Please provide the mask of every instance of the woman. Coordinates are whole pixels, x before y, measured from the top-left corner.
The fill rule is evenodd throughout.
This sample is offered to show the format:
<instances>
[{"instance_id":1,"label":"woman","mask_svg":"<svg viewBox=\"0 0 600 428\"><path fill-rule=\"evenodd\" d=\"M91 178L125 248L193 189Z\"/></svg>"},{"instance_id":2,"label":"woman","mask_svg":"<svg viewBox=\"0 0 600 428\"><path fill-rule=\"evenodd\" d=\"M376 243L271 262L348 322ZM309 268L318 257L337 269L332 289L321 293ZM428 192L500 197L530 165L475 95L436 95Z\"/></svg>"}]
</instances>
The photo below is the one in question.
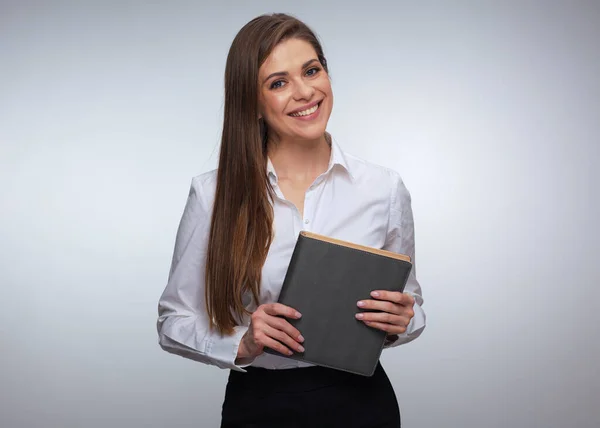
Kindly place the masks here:
<instances>
[{"instance_id":1,"label":"woman","mask_svg":"<svg viewBox=\"0 0 600 428\"><path fill-rule=\"evenodd\" d=\"M224 121L218 170L194 177L177 235L169 281L159 303L158 328L161 346L165 351L230 370L222 414L222 427L399 427L401 419L395 394L381 364L371 378L315 366L262 352L267 347L286 354L302 350L303 337L286 319L302 316L293 309L276 303L299 231L307 230L360 244L414 256L414 237L410 195L397 173L346 154L325 130L334 103L326 59L317 38L305 24L288 15L276 14L257 17L242 28L232 43L226 63ZM425 324L420 287L412 271L404 293L379 291L372 299L357 303L357 308L379 310L358 315L359 320L388 333L386 348L406 343L420 336Z\"/></svg>"}]
</instances>

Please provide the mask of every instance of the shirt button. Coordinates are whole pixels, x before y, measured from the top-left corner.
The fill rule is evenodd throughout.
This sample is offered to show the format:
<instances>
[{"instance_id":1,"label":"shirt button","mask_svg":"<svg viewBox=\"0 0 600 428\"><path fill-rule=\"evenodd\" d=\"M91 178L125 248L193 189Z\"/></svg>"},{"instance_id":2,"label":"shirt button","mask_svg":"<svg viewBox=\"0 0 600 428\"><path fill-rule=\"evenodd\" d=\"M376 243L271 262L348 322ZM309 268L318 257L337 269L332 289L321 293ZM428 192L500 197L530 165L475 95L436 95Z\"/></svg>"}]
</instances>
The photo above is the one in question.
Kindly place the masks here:
<instances>
[{"instance_id":1,"label":"shirt button","mask_svg":"<svg viewBox=\"0 0 600 428\"><path fill-rule=\"evenodd\" d=\"M309 220L307 219L305 219L304 223L307 224L309 224Z\"/></svg>"}]
</instances>

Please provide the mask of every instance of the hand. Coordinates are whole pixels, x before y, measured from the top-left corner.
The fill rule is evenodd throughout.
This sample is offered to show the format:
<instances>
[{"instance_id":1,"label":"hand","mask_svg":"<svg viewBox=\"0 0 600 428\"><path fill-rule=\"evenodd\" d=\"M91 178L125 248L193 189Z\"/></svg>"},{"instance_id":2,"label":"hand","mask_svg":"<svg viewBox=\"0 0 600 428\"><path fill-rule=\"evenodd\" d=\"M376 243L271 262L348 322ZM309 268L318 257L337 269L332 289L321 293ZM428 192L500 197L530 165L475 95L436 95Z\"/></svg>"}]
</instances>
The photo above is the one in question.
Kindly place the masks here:
<instances>
[{"instance_id":1,"label":"hand","mask_svg":"<svg viewBox=\"0 0 600 428\"><path fill-rule=\"evenodd\" d=\"M385 331L390 335L394 335L401 334L405 332L410 321L414 315L413 307L414 303L414 298L406 293L377 290L370 293L375 300L362 300L356 303L362 309L376 310L382 312L361 312L356 314L356 318L363 321L367 325L374 328Z\"/></svg>"},{"instance_id":2,"label":"hand","mask_svg":"<svg viewBox=\"0 0 600 428\"><path fill-rule=\"evenodd\" d=\"M301 314L292 308L278 303L262 304L257 309L252 315L250 325L243 337L239 347L237 357L241 359L253 358L263 353L264 347L268 347L285 355L293 355L291 348L299 352L304 352L304 348L300 345L304 340L299 331L295 328L286 320L280 317L281 316L296 319L300 318Z\"/></svg>"}]
</instances>

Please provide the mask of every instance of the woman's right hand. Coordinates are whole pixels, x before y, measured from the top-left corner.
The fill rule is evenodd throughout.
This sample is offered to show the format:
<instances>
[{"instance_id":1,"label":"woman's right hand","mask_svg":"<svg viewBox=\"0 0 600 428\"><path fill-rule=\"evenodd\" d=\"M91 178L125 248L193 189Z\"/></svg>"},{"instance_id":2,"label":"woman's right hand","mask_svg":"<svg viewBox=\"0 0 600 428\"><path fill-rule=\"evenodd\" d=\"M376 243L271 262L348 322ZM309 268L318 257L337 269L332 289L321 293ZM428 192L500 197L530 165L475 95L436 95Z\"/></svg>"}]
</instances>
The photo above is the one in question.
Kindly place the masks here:
<instances>
[{"instance_id":1,"label":"woman's right hand","mask_svg":"<svg viewBox=\"0 0 600 428\"><path fill-rule=\"evenodd\" d=\"M252 315L250 324L248 330L244 335L238 349L237 357L240 359L254 358L263 353L263 349L267 347L285 355L293 355L292 349L298 352L304 352L304 348L300 345L304 340L299 331L281 316L294 319L300 318L301 314L292 308L278 303L261 304Z\"/></svg>"}]
</instances>

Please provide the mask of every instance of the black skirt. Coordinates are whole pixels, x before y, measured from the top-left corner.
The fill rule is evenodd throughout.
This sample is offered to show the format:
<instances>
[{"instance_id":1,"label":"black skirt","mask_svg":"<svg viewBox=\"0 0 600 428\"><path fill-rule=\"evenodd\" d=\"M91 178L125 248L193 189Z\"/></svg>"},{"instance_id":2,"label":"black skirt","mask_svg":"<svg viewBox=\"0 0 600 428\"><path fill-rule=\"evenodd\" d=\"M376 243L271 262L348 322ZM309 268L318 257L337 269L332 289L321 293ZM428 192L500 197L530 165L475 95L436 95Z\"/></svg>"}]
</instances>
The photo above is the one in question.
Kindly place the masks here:
<instances>
[{"instance_id":1,"label":"black skirt","mask_svg":"<svg viewBox=\"0 0 600 428\"><path fill-rule=\"evenodd\" d=\"M276 370L248 367L246 373L231 371L226 389L222 412L221 428L321 428L397 428L401 427L398 403L392 386L382 366L379 363L372 377L367 377L321 367L316 367Z\"/></svg>"}]
</instances>

